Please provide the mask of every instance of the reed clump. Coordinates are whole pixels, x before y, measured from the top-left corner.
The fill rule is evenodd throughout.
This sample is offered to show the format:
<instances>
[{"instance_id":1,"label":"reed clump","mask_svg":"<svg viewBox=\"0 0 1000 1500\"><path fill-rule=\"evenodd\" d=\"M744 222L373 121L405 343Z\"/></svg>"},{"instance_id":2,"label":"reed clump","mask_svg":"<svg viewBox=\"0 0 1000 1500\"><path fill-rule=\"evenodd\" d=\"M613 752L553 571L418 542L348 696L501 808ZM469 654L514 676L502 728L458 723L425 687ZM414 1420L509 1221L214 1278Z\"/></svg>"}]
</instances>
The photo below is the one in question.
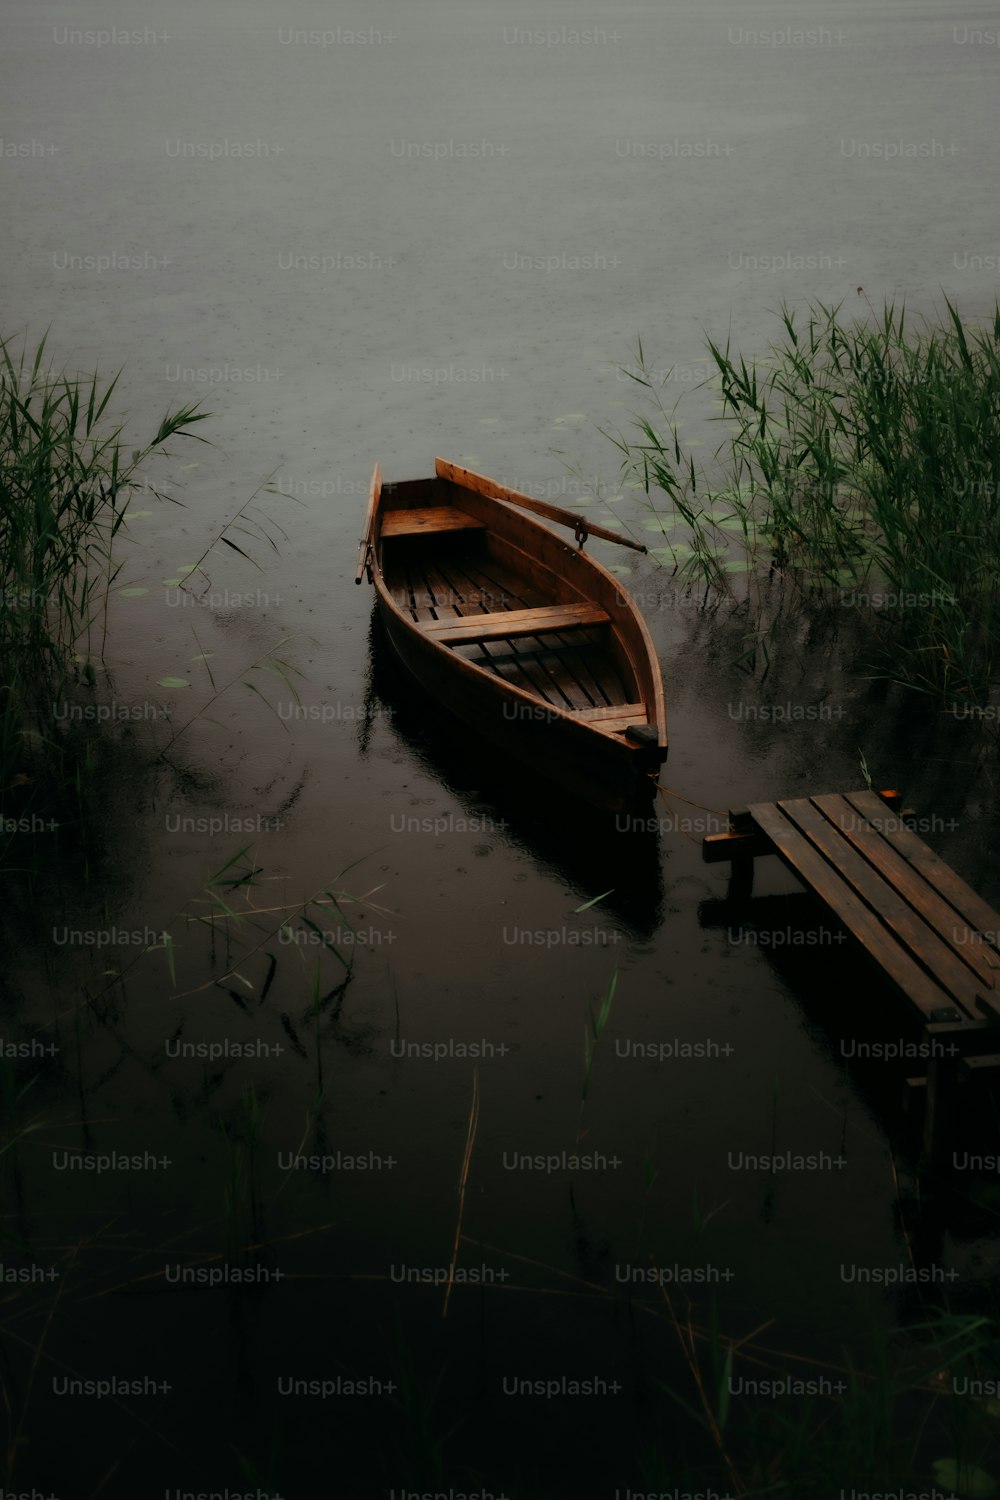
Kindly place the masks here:
<instances>
[{"instance_id":1,"label":"reed clump","mask_svg":"<svg viewBox=\"0 0 1000 1500\"><path fill-rule=\"evenodd\" d=\"M125 523L130 492L145 464L175 435L196 436L191 428L208 416L191 404L165 416L148 444L125 453L121 427L108 427L105 415L119 378L117 374L102 390L96 374L89 379L73 378L45 364L45 337L30 361L25 346L16 352L11 340L0 337L0 798L25 781L27 767L58 750L54 728L37 732L39 706L80 671L86 677L91 632L106 610L109 595L121 564L115 560L115 543ZM143 481L143 492L178 502Z\"/></svg>"},{"instance_id":2,"label":"reed clump","mask_svg":"<svg viewBox=\"0 0 1000 1500\"><path fill-rule=\"evenodd\" d=\"M892 304L852 319L838 306L810 303L806 315L782 306L783 338L753 363L711 339L706 340L728 433L709 466L699 465L685 447L639 345L639 373L631 376L654 395L658 411L637 418L638 438L607 433L622 455L622 472L645 490L654 514L646 524L663 535L654 555L674 563L686 578L737 597L739 575L746 575L763 619L775 573L789 583L796 605L850 608L870 627L877 647L874 663L881 674L931 695L953 711L987 703L1000 670L1000 302L989 319L971 328L948 299L942 320L913 328L904 308Z\"/></svg>"}]
</instances>

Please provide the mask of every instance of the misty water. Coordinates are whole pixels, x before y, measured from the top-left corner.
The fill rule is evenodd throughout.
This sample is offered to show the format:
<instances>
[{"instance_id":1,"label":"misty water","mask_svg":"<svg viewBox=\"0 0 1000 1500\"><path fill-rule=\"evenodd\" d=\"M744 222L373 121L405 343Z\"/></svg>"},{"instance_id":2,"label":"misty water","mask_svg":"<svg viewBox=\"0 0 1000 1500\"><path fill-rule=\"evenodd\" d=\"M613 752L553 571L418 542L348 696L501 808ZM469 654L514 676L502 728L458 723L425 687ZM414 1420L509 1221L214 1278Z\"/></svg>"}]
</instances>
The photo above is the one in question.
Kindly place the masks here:
<instances>
[{"instance_id":1,"label":"misty water","mask_svg":"<svg viewBox=\"0 0 1000 1500\"><path fill-rule=\"evenodd\" d=\"M3 328L76 372L125 370L111 409L137 444L171 407L200 399L214 415L150 475L179 505L136 490L109 614L102 696L73 702L106 750L81 803L80 847L35 841L44 876L25 883L11 844L3 1016L8 1102L24 1132L5 1161L4 1268L43 1268L4 1287L5 1488L84 1496L206 1490L294 1495L470 1491L526 1497L665 1490L711 1471L711 1451L664 1384L696 1400L654 1266L684 1315L740 1338L765 1325L771 1375L801 1374L913 1316L906 1292L852 1274L911 1262L904 1213L914 1169L899 1107L908 1068L854 1062L856 1038L892 1044L909 1035L887 992L774 860L759 863L756 886L788 948L726 918L724 869L703 864L699 840L747 802L863 785L860 758L926 818L921 834L995 906L995 802L977 726L952 722L866 676L869 641L852 619L789 630L767 676L745 670L746 618L709 605L649 559L590 542L639 599L664 667L671 745L651 830L624 829L522 784L450 731L388 659L353 571L372 465L394 480L430 475L437 454L562 505L582 504L593 481L642 536L643 495L618 486L617 453L600 429L628 428L643 392L628 376L640 337L693 446L716 445L704 335L758 356L777 335L780 303L898 301L929 317L948 295L973 320L996 298L995 11L903 0L784 4L263 3L7 4L0 19ZM988 1226L943 1218L915 1254L949 1269L972 1306L997 1254ZM613 1003L585 1085L584 1033L610 989ZM776 1152L791 1159L775 1173L751 1161ZM245 526L216 539L255 493ZM73 1380L132 1384L98 1395ZM456 1284L443 1304L460 1221Z\"/></svg>"}]
</instances>

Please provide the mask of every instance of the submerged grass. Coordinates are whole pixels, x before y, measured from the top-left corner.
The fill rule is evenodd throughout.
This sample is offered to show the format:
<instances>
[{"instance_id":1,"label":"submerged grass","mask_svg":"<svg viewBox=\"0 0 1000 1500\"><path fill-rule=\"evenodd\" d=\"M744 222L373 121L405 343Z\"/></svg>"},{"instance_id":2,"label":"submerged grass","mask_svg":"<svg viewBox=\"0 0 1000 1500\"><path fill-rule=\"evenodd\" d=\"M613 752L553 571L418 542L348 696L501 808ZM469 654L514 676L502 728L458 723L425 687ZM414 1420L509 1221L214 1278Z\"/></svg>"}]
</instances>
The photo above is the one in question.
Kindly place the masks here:
<instances>
[{"instance_id":1,"label":"submerged grass","mask_svg":"<svg viewBox=\"0 0 1000 1500\"><path fill-rule=\"evenodd\" d=\"M737 597L734 578L747 573L759 606L757 635L746 657L766 660L773 627L763 628L767 577L778 574L791 584L795 601L856 609L873 632L880 672L960 711L985 704L1000 675L1000 306L983 326L968 328L949 300L941 324L912 328L904 306L849 319L838 305L810 304L805 318L782 306L783 339L755 364L711 339L706 342L730 435L716 451L710 473L685 451L673 413L664 408L640 343L637 382L655 397L656 412L637 419L638 438L606 433L622 454L622 473L645 489L653 511L648 526L663 536L653 555L678 567L685 579Z\"/></svg>"},{"instance_id":2,"label":"submerged grass","mask_svg":"<svg viewBox=\"0 0 1000 1500\"><path fill-rule=\"evenodd\" d=\"M584 1031L584 1071L580 1099L580 1108L577 1127L576 1143L579 1144L583 1135L583 1116L589 1093L590 1079L597 1047L609 1020L617 986L618 972L617 967L613 972L606 992L596 1013L592 1008L588 1008L588 1023Z\"/></svg>"}]
</instances>

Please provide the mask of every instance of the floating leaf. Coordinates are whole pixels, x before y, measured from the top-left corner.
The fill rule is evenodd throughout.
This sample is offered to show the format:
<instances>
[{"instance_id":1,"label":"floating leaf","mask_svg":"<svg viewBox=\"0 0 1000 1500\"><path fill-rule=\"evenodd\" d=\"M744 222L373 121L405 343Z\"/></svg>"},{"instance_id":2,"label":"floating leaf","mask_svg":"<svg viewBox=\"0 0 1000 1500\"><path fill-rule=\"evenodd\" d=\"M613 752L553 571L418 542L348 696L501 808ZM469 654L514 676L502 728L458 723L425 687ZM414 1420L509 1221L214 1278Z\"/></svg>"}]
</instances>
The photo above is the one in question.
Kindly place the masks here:
<instances>
[{"instance_id":1,"label":"floating leaf","mask_svg":"<svg viewBox=\"0 0 1000 1500\"><path fill-rule=\"evenodd\" d=\"M176 688L190 686L190 680L177 677L165 677L158 680L158 685L170 688Z\"/></svg>"},{"instance_id":2,"label":"floating leaf","mask_svg":"<svg viewBox=\"0 0 1000 1500\"><path fill-rule=\"evenodd\" d=\"M166 586L176 587L180 585L182 581L180 577L173 578L166 578L161 581Z\"/></svg>"},{"instance_id":3,"label":"floating leaf","mask_svg":"<svg viewBox=\"0 0 1000 1500\"><path fill-rule=\"evenodd\" d=\"M211 652L197 654L190 659L193 661L209 660L215 653Z\"/></svg>"},{"instance_id":4,"label":"floating leaf","mask_svg":"<svg viewBox=\"0 0 1000 1500\"><path fill-rule=\"evenodd\" d=\"M683 543L676 543L671 547L662 547L649 549L649 555L664 561L683 561L696 555L692 548Z\"/></svg>"},{"instance_id":5,"label":"floating leaf","mask_svg":"<svg viewBox=\"0 0 1000 1500\"><path fill-rule=\"evenodd\" d=\"M145 595L150 591L145 587L130 587L119 591L121 597L126 598L137 597Z\"/></svg>"},{"instance_id":6,"label":"floating leaf","mask_svg":"<svg viewBox=\"0 0 1000 1500\"><path fill-rule=\"evenodd\" d=\"M179 466L183 470L192 470L200 466L196 463L188 463Z\"/></svg>"},{"instance_id":7,"label":"floating leaf","mask_svg":"<svg viewBox=\"0 0 1000 1500\"><path fill-rule=\"evenodd\" d=\"M148 517L154 513L150 510L143 509L135 510L130 509L124 513L125 519L128 520Z\"/></svg>"},{"instance_id":8,"label":"floating leaf","mask_svg":"<svg viewBox=\"0 0 1000 1500\"><path fill-rule=\"evenodd\" d=\"M176 570L178 574L184 575L185 574L189 574L196 571L197 565L184 565L182 566L178 566Z\"/></svg>"}]
</instances>

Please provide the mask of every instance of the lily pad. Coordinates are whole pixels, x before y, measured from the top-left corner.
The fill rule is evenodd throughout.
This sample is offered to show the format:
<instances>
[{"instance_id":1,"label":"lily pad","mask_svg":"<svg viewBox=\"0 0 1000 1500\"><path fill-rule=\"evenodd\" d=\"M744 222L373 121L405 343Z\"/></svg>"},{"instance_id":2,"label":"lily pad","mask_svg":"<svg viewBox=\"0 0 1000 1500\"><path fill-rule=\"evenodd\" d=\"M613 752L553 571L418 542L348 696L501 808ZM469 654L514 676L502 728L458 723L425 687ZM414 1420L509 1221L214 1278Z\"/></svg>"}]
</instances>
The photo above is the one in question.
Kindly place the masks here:
<instances>
[{"instance_id":1,"label":"lily pad","mask_svg":"<svg viewBox=\"0 0 1000 1500\"><path fill-rule=\"evenodd\" d=\"M170 688L177 688L189 686L190 680L177 677L165 677L158 680L158 685Z\"/></svg>"},{"instance_id":2,"label":"lily pad","mask_svg":"<svg viewBox=\"0 0 1000 1500\"><path fill-rule=\"evenodd\" d=\"M196 571L197 565L185 565L177 567L176 572L181 575L188 574Z\"/></svg>"},{"instance_id":3,"label":"lily pad","mask_svg":"<svg viewBox=\"0 0 1000 1500\"><path fill-rule=\"evenodd\" d=\"M695 556L694 550L683 543L677 543L670 547L661 547L649 549L649 555L665 562L682 562L691 557Z\"/></svg>"},{"instance_id":4,"label":"lily pad","mask_svg":"<svg viewBox=\"0 0 1000 1500\"><path fill-rule=\"evenodd\" d=\"M150 591L145 587L130 587L119 590L120 596L124 598L128 598L137 597L145 595Z\"/></svg>"},{"instance_id":5,"label":"lily pad","mask_svg":"<svg viewBox=\"0 0 1000 1500\"><path fill-rule=\"evenodd\" d=\"M166 578L161 580L164 586L178 587L182 581L180 577L173 578Z\"/></svg>"}]
</instances>

